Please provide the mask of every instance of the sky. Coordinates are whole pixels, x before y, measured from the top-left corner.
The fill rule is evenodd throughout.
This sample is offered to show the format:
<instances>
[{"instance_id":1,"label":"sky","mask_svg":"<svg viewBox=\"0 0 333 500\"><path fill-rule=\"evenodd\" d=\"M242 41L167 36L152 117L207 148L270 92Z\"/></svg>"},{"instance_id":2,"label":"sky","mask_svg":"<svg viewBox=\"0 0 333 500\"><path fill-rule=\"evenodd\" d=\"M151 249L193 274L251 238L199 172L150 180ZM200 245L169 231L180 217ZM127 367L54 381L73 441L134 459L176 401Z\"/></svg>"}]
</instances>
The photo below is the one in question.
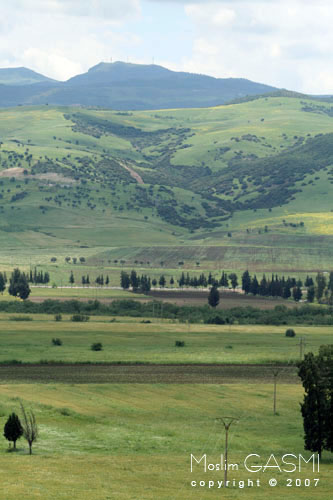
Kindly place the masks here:
<instances>
[{"instance_id":1,"label":"sky","mask_svg":"<svg viewBox=\"0 0 333 500\"><path fill-rule=\"evenodd\" d=\"M158 64L173 70L206 74L220 78L240 77L282 88L308 93L333 94L333 2L329 0L174 0L13 0L1 2L0 19L0 68L24 66L56 79L65 80L77 74L82 73L100 62L128 61L132 63Z\"/></svg>"}]
</instances>

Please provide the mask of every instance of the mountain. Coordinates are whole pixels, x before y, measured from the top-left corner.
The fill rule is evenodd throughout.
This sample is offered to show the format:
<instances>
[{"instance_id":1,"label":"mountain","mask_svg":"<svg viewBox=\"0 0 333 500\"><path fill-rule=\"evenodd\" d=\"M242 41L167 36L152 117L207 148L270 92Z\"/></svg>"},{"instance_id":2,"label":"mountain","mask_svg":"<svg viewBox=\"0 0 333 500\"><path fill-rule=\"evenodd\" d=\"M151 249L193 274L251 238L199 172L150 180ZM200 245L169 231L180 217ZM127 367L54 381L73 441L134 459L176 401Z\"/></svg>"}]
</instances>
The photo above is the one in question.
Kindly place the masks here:
<instances>
[{"instance_id":1,"label":"mountain","mask_svg":"<svg viewBox=\"0 0 333 500\"><path fill-rule=\"evenodd\" d=\"M48 78L43 75L24 67L20 67L16 68L0 68L0 84L3 84L11 86L20 86L43 82L55 82L55 80Z\"/></svg>"},{"instance_id":2,"label":"mountain","mask_svg":"<svg viewBox=\"0 0 333 500\"><path fill-rule=\"evenodd\" d=\"M117 62L113 63L101 63L93 67L86 73L74 77L65 82L52 81L23 68L17 68L18 75L15 81L13 70L3 70L3 81L0 74L0 82L7 84L0 88L0 106L5 107L20 104L30 104L75 105L99 107L120 110L135 110L204 107L220 105L231 100L276 91L276 88L244 79L232 78L215 78L203 75L172 71L157 65L145 65ZM27 71L25 84L23 78ZM19 81L21 88L17 87Z\"/></svg>"}]
</instances>

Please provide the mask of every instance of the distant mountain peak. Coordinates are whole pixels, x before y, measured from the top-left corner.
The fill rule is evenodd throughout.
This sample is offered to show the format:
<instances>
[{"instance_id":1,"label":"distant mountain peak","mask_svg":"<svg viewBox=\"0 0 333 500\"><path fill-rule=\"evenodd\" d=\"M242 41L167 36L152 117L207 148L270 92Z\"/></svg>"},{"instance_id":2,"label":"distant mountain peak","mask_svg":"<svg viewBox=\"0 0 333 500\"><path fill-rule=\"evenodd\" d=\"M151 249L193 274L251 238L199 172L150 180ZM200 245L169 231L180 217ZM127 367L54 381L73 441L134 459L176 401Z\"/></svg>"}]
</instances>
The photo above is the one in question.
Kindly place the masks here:
<instances>
[{"instance_id":1,"label":"distant mountain peak","mask_svg":"<svg viewBox=\"0 0 333 500\"><path fill-rule=\"evenodd\" d=\"M7 85L20 85L18 86L27 85L43 82L54 82L56 81L43 75L37 72L25 67L15 67L13 68L0 68L0 83Z\"/></svg>"}]
</instances>

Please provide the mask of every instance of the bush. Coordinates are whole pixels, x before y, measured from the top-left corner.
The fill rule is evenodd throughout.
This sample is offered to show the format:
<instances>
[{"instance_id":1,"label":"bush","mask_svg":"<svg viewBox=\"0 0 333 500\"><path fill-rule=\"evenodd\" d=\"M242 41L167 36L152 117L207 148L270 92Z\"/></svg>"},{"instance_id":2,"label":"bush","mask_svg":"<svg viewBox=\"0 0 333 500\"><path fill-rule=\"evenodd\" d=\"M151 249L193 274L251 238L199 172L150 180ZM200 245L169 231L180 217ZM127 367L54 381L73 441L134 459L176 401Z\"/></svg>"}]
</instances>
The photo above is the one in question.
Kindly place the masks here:
<instances>
[{"instance_id":1,"label":"bush","mask_svg":"<svg viewBox=\"0 0 333 500\"><path fill-rule=\"evenodd\" d=\"M57 338L53 338L52 340L52 344L56 346L61 346L63 343L61 339Z\"/></svg>"},{"instance_id":2,"label":"bush","mask_svg":"<svg viewBox=\"0 0 333 500\"><path fill-rule=\"evenodd\" d=\"M185 346L185 342L183 341L176 340L175 342L175 346L178 347L183 347Z\"/></svg>"},{"instance_id":3,"label":"bush","mask_svg":"<svg viewBox=\"0 0 333 500\"><path fill-rule=\"evenodd\" d=\"M59 313L57 313L54 317L55 321L56 321L58 322L62 320L62 315Z\"/></svg>"},{"instance_id":4,"label":"bush","mask_svg":"<svg viewBox=\"0 0 333 500\"><path fill-rule=\"evenodd\" d=\"M98 343L100 342L96 343L93 343L91 346L91 350L94 351L102 351L103 349L102 343Z\"/></svg>"},{"instance_id":5,"label":"bush","mask_svg":"<svg viewBox=\"0 0 333 500\"><path fill-rule=\"evenodd\" d=\"M71 317L71 321L76 322L84 322L89 321L90 317L87 315L76 313L78 314L73 314Z\"/></svg>"},{"instance_id":6,"label":"bush","mask_svg":"<svg viewBox=\"0 0 333 500\"><path fill-rule=\"evenodd\" d=\"M296 335L295 331L292 329L287 329L285 333L285 336L288 337L295 337Z\"/></svg>"},{"instance_id":7,"label":"bush","mask_svg":"<svg viewBox=\"0 0 333 500\"><path fill-rule=\"evenodd\" d=\"M14 321L32 321L33 319L32 317L26 316L11 316L9 319L9 320Z\"/></svg>"},{"instance_id":8,"label":"bush","mask_svg":"<svg viewBox=\"0 0 333 500\"><path fill-rule=\"evenodd\" d=\"M222 325L226 323L226 321L221 317L217 315L216 316L208 318L206 322L208 324L215 324Z\"/></svg>"}]
</instances>

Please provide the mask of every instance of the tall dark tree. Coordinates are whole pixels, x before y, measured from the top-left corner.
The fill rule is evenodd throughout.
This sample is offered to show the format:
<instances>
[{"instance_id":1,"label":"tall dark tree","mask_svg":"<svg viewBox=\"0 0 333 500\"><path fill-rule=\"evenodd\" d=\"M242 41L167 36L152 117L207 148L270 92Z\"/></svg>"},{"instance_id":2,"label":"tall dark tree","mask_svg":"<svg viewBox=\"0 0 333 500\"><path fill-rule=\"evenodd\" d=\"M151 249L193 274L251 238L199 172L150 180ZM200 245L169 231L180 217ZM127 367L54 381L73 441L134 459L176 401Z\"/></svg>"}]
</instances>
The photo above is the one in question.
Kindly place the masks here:
<instances>
[{"instance_id":1,"label":"tall dark tree","mask_svg":"<svg viewBox=\"0 0 333 500\"><path fill-rule=\"evenodd\" d=\"M324 449L333 450L333 432L332 428L333 418L333 345L328 346L321 346L317 357L312 353L306 354L303 361L299 365L299 369L298 373L301 378L305 393L304 399L301 408L305 436L305 449L316 452L320 455Z\"/></svg>"},{"instance_id":2,"label":"tall dark tree","mask_svg":"<svg viewBox=\"0 0 333 500\"><path fill-rule=\"evenodd\" d=\"M130 286L130 278L127 272L123 271L121 271L120 282L121 287L125 290L127 290Z\"/></svg>"},{"instance_id":3,"label":"tall dark tree","mask_svg":"<svg viewBox=\"0 0 333 500\"><path fill-rule=\"evenodd\" d=\"M219 291L215 285L213 286L212 286L208 295L208 302L211 307L216 308L219 303L220 297Z\"/></svg>"},{"instance_id":4,"label":"tall dark tree","mask_svg":"<svg viewBox=\"0 0 333 500\"><path fill-rule=\"evenodd\" d=\"M316 277L316 281L317 285L316 290L316 297L318 301L318 302L322 299L326 285L326 279L323 273L318 273Z\"/></svg>"},{"instance_id":5,"label":"tall dark tree","mask_svg":"<svg viewBox=\"0 0 333 500\"><path fill-rule=\"evenodd\" d=\"M299 286L295 286L297 287L294 287L292 292L294 300L297 302L301 300L302 296L302 291L300 287Z\"/></svg>"},{"instance_id":6,"label":"tall dark tree","mask_svg":"<svg viewBox=\"0 0 333 500\"><path fill-rule=\"evenodd\" d=\"M73 271L71 271L69 281L69 282L72 286L75 282L75 280L74 276Z\"/></svg>"},{"instance_id":7,"label":"tall dark tree","mask_svg":"<svg viewBox=\"0 0 333 500\"><path fill-rule=\"evenodd\" d=\"M16 449L16 441L21 437L23 433L23 429L19 418L15 413L12 413L8 418L5 424L4 429L4 436L8 441L13 442L13 448Z\"/></svg>"},{"instance_id":8,"label":"tall dark tree","mask_svg":"<svg viewBox=\"0 0 333 500\"><path fill-rule=\"evenodd\" d=\"M6 288L6 284L4 276L2 272L0 272L0 293L3 294L3 292L4 292Z\"/></svg>"},{"instance_id":9,"label":"tall dark tree","mask_svg":"<svg viewBox=\"0 0 333 500\"><path fill-rule=\"evenodd\" d=\"M139 284L139 280L137 276L137 274L135 270L132 270L130 276L130 283L132 287L133 292L136 292L138 290Z\"/></svg>"},{"instance_id":10,"label":"tall dark tree","mask_svg":"<svg viewBox=\"0 0 333 500\"><path fill-rule=\"evenodd\" d=\"M159 279L159 285L162 287L164 287L166 283L166 280L164 275L161 275Z\"/></svg>"},{"instance_id":11,"label":"tall dark tree","mask_svg":"<svg viewBox=\"0 0 333 500\"><path fill-rule=\"evenodd\" d=\"M243 273L242 278L242 289L246 294L250 293L251 282L251 278L248 270L247 270Z\"/></svg>"},{"instance_id":12,"label":"tall dark tree","mask_svg":"<svg viewBox=\"0 0 333 500\"><path fill-rule=\"evenodd\" d=\"M14 296L18 296L24 300L29 296L31 290L30 289L27 278L24 273L22 273L17 267L12 273L10 278L10 282L8 290L9 294Z\"/></svg>"},{"instance_id":13,"label":"tall dark tree","mask_svg":"<svg viewBox=\"0 0 333 500\"><path fill-rule=\"evenodd\" d=\"M260 287L258 281L256 277L256 275L254 275L253 279L251 281L250 291L253 295L257 295L259 292Z\"/></svg>"},{"instance_id":14,"label":"tall dark tree","mask_svg":"<svg viewBox=\"0 0 333 500\"><path fill-rule=\"evenodd\" d=\"M333 292L333 271L331 271L329 275L329 279L327 287L328 287L329 291Z\"/></svg>"},{"instance_id":15,"label":"tall dark tree","mask_svg":"<svg viewBox=\"0 0 333 500\"><path fill-rule=\"evenodd\" d=\"M308 290L307 291L307 300L309 303L313 303L314 302L315 294L315 290L314 286L309 286Z\"/></svg>"},{"instance_id":16,"label":"tall dark tree","mask_svg":"<svg viewBox=\"0 0 333 500\"><path fill-rule=\"evenodd\" d=\"M229 278L231 282L231 285L233 289L234 291L238 285L238 279L236 274L235 273L231 273L230 275L229 273Z\"/></svg>"}]
</instances>

